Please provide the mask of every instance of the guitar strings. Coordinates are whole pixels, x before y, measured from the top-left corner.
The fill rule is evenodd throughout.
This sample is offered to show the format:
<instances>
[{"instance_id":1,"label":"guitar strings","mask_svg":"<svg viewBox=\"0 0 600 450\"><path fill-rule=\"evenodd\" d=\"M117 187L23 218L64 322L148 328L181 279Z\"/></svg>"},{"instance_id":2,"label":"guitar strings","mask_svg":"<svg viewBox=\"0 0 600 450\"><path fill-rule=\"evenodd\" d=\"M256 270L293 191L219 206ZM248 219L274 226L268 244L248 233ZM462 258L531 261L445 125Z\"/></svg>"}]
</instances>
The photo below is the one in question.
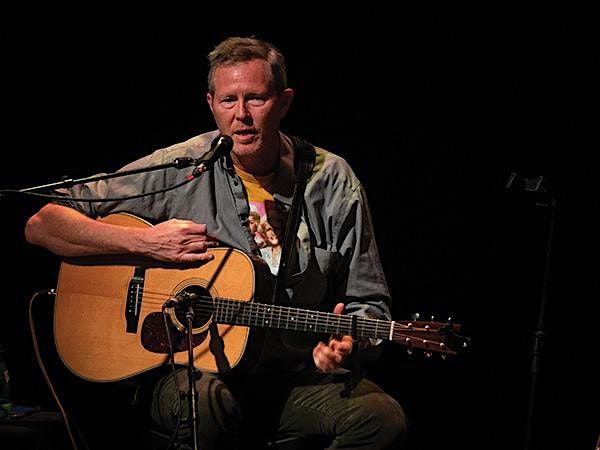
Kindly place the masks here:
<instances>
[{"instance_id":1,"label":"guitar strings","mask_svg":"<svg viewBox=\"0 0 600 450\"><path fill-rule=\"evenodd\" d=\"M345 331L349 333L352 328L352 316L335 314L327 312L314 311L284 306L267 304L222 297L201 296L193 301L193 307L194 313L215 313L218 324L220 319L232 324L252 325L269 327L276 323L279 328L282 322L291 322L287 329L320 332L326 332L335 328L337 332ZM359 329L359 334L369 334L375 337L388 338L391 321L359 317L359 322L368 319ZM159 292L144 290L144 294L141 304L143 310L156 310L156 306L164 304L164 299L171 297ZM146 301L147 299L160 301Z\"/></svg>"},{"instance_id":2,"label":"guitar strings","mask_svg":"<svg viewBox=\"0 0 600 450\"><path fill-rule=\"evenodd\" d=\"M336 314L329 312L315 311L278 305L274 305L223 297L200 296L193 301L193 310L195 314L216 314L218 323L223 324L271 327L277 322L276 328L283 328L293 330L320 332L331 332L335 328L335 335L344 332L351 334L355 326L353 322L353 316ZM417 326L410 322L404 323L360 316L356 318L356 337L370 337L400 342L417 337L435 343L442 344L431 337L439 333L439 322L429 322L424 326ZM159 312L158 306L163 306L172 295L162 292L143 289L138 293L142 294L140 312ZM281 321L289 325L281 327ZM267 319L266 314L271 315Z\"/></svg>"}]
</instances>

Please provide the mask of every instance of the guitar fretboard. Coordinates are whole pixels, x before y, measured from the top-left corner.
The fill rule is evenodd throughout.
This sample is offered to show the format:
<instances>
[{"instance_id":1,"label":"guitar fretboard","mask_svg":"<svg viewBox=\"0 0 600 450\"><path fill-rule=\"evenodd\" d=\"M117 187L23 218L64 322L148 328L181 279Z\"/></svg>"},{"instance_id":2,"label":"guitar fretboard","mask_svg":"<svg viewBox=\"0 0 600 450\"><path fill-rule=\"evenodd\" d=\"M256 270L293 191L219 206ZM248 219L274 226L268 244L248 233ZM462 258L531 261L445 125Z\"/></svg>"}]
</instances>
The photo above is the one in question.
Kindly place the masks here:
<instances>
[{"instance_id":1,"label":"guitar fretboard","mask_svg":"<svg viewBox=\"0 0 600 450\"><path fill-rule=\"evenodd\" d=\"M244 302L227 299L214 299L215 311L215 318L218 323L300 331L341 335L350 335L356 338L373 338L387 340L391 340L391 334L394 323L390 321L349 315L342 315L290 307L249 302Z\"/></svg>"}]
</instances>

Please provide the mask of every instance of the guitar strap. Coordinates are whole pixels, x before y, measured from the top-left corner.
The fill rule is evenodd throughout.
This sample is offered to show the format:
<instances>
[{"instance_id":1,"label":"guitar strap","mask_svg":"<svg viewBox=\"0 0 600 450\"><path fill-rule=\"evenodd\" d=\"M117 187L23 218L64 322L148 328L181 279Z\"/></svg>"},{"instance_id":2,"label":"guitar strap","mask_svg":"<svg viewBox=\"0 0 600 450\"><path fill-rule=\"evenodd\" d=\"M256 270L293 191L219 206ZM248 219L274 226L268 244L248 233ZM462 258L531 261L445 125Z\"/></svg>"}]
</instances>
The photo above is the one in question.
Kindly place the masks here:
<instances>
[{"instance_id":1,"label":"guitar strap","mask_svg":"<svg viewBox=\"0 0 600 450\"><path fill-rule=\"evenodd\" d=\"M286 285L291 255L300 220L302 208L304 204L304 193L308 179L314 167L316 153L313 145L304 139L290 135L294 146L294 164L296 175L296 182L294 187L293 198L291 207L286 224L279 267L273 290L272 304L277 304L282 292Z\"/></svg>"}]
</instances>

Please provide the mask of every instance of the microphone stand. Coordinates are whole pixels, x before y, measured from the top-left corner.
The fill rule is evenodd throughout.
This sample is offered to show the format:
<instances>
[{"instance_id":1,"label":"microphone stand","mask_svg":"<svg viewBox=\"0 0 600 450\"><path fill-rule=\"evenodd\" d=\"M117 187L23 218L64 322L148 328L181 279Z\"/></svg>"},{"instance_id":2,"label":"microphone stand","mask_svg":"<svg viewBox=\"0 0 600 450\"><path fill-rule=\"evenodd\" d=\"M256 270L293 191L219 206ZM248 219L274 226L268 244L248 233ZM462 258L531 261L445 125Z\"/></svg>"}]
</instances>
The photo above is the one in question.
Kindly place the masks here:
<instances>
[{"instance_id":1,"label":"microphone stand","mask_svg":"<svg viewBox=\"0 0 600 450\"><path fill-rule=\"evenodd\" d=\"M47 189L68 188L80 184L112 178L125 176L145 172L160 170L173 167L179 169L185 168L191 166L195 166L194 172L185 179L190 181L198 177L220 158L228 154L232 149L233 145L233 141L231 137L227 135L218 135L211 143L210 150L200 157L196 159L189 157L179 157L167 163L128 170L119 171L112 173L96 175L77 179L66 178L61 181L32 187L19 190L0 190L0 196L9 193L24 193L35 192Z\"/></svg>"},{"instance_id":2,"label":"microphone stand","mask_svg":"<svg viewBox=\"0 0 600 450\"><path fill-rule=\"evenodd\" d=\"M530 372L531 376L530 383L529 400L527 413L524 450L528 450L532 449L534 435L533 431L537 398L537 385L541 370L541 365L544 345L544 340L546 336L545 327L545 314L547 299L550 277L551 258L556 216L556 200L553 196L546 201L539 201L536 205L548 208L549 212L548 237L547 235L544 272L540 303L539 304L537 328L533 334L533 343L531 353L532 360L531 361Z\"/></svg>"},{"instance_id":3,"label":"microphone stand","mask_svg":"<svg viewBox=\"0 0 600 450\"><path fill-rule=\"evenodd\" d=\"M181 169L195 165L196 165L196 161L192 158L186 157L181 157L167 163L139 168L135 169L104 174L95 175L76 179L66 178L59 182L55 182L47 184L35 186L18 190L16 192L21 193L36 192L49 189L68 188L77 185L107 179L125 176L140 173L171 168Z\"/></svg>"},{"instance_id":4,"label":"microphone stand","mask_svg":"<svg viewBox=\"0 0 600 450\"><path fill-rule=\"evenodd\" d=\"M536 406L538 394L538 383L542 367L542 359L546 335L545 328L545 316L550 279L551 259L556 217L556 197L550 195L544 184L544 176L526 178L515 172L511 172L505 188L511 190L520 190L534 193L536 206L549 209L548 232L546 242L546 248L541 296L539 304L537 328L533 333L533 342L531 350L530 384L524 443L524 450L533 450L534 446L534 433Z\"/></svg>"},{"instance_id":5,"label":"microphone stand","mask_svg":"<svg viewBox=\"0 0 600 450\"><path fill-rule=\"evenodd\" d=\"M190 299L188 302L188 309L186 314L187 324L188 348L188 391L189 415L188 420L191 426L193 441L193 449L198 450L197 435L198 422L197 411L197 399L198 395L196 385L197 372L194 365L193 344L193 328L194 310L193 306L194 300Z\"/></svg>"}]
</instances>

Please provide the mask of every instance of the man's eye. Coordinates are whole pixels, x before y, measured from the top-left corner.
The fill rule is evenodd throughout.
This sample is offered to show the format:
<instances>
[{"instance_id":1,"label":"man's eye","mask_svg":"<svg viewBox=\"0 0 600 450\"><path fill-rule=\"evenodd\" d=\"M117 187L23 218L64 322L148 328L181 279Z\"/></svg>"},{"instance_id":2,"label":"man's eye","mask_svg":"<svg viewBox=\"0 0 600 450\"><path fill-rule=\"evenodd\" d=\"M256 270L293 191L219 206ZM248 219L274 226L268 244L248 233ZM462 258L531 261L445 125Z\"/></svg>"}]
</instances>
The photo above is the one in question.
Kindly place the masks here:
<instances>
[{"instance_id":1,"label":"man's eye","mask_svg":"<svg viewBox=\"0 0 600 450\"><path fill-rule=\"evenodd\" d=\"M257 97L255 98L251 98L248 100L248 104L252 106L261 106L265 104L266 100L267 99Z\"/></svg>"}]
</instances>

